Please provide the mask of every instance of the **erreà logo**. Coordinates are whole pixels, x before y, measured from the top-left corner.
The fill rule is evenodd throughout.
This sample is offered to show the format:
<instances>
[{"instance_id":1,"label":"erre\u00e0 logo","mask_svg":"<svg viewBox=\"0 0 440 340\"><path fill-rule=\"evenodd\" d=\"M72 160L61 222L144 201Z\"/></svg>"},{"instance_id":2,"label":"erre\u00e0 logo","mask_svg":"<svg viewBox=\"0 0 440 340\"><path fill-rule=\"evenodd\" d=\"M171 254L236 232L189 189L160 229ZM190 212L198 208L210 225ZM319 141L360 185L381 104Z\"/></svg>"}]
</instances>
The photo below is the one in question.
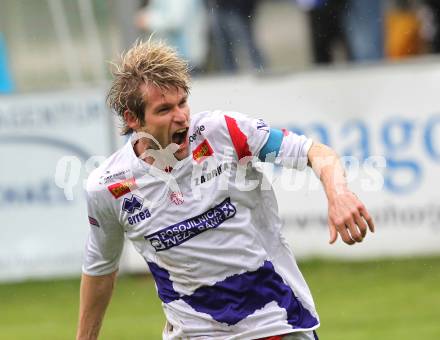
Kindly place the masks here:
<instances>
[{"instance_id":1,"label":"erre\u00e0 logo","mask_svg":"<svg viewBox=\"0 0 440 340\"><path fill-rule=\"evenodd\" d=\"M132 195L130 199L126 198L124 200L122 207L123 210L127 212L132 214L136 210L141 210L141 209L143 205L143 199L135 195Z\"/></svg>"},{"instance_id":2,"label":"erre\u00e0 logo","mask_svg":"<svg viewBox=\"0 0 440 340\"><path fill-rule=\"evenodd\" d=\"M109 190L114 197L116 199L130 192L131 192L131 190L136 188L135 177L128 179L121 182L116 183L109 186L108 187Z\"/></svg>"},{"instance_id":3,"label":"erre\u00e0 logo","mask_svg":"<svg viewBox=\"0 0 440 340\"><path fill-rule=\"evenodd\" d=\"M203 159L212 155L213 154L213 150L210 145L208 141L206 139L194 149L192 153L193 153L193 158L196 162L200 163Z\"/></svg>"}]
</instances>

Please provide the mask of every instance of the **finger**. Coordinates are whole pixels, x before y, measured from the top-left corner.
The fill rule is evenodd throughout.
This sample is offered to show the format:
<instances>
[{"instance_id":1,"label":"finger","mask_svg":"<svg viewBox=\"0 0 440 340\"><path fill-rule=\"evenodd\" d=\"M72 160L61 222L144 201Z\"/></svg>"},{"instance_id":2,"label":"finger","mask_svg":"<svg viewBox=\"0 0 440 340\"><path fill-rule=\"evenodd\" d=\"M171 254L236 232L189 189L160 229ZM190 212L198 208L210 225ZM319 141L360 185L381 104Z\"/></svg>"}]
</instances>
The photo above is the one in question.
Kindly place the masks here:
<instances>
[{"instance_id":1,"label":"finger","mask_svg":"<svg viewBox=\"0 0 440 340\"><path fill-rule=\"evenodd\" d=\"M367 231L367 225L365 221L359 214L355 214L354 216L354 220L361 234L362 238L365 238Z\"/></svg>"},{"instance_id":2,"label":"finger","mask_svg":"<svg viewBox=\"0 0 440 340\"><path fill-rule=\"evenodd\" d=\"M336 227L333 223L329 222L329 231L330 235L329 244L332 244L336 242L338 235L336 228Z\"/></svg>"},{"instance_id":3,"label":"finger","mask_svg":"<svg viewBox=\"0 0 440 340\"><path fill-rule=\"evenodd\" d=\"M342 225L338 225L337 228L338 231L341 236L341 237L345 243L351 245L355 243L355 241L351 238L345 225L343 223Z\"/></svg>"},{"instance_id":4,"label":"finger","mask_svg":"<svg viewBox=\"0 0 440 340\"><path fill-rule=\"evenodd\" d=\"M356 241L357 242L362 242L363 238L361 233L358 229L353 219L351 219L346 222L347 229L348 229L352 240Z\"/></svg>"},{"instance_id":5,"label":"finger","mask_svg":"<svg viewBox=\"0 0 440 340\"><path fill-rule=\"evenodd\" d=\"M373 220L371 216L368 212L365 207L362 207L360 210L360 212L363 218L364 218L368 225L369 230L373 233L375 232L375 226Z\"/></svg>"}]
</instances>

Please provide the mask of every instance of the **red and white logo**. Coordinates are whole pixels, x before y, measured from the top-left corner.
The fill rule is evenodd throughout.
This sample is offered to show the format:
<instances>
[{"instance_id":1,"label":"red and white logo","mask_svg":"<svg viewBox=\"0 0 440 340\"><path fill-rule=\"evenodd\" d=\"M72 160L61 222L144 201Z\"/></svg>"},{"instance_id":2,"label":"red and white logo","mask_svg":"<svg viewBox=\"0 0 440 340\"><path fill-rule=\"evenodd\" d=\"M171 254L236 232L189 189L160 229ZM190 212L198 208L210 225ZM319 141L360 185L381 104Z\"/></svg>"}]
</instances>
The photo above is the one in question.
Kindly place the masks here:
<instances>
[{"instance_id":1,"label":"red and white logo","mask_svg":"<svg viewBox=\"0 0 440 340\"><path fill-rule=\"evenodd\" d=\"M114 197L116 199L117 199L126 194L137 188L135 178L133 177L117 183L108 186L108 189Z\"/></svg>"},{"instance_id":2,"label":"red and white logo","mask_svg":"<svg viewBox=\"0 0 440 340\"><path fill-rule=\"evenodd\" d=\"M177 191L170 193L170 198L171 202L172 202L177 205L180 205L184 203L184 198L182 193Z\"/></svg>"},{"instance_id":3,"label":"red and white logo","mask_svg":"<svg viewBox=\"0 0 440 340\"><path fill-rule=\"evenodd\" d=\"M196 162L200 163L205 158L210 156L214 153L212 148L207 140L205 139L202 143L197 146L193 151L193 158Z\"/></svg>"}]
</instances>

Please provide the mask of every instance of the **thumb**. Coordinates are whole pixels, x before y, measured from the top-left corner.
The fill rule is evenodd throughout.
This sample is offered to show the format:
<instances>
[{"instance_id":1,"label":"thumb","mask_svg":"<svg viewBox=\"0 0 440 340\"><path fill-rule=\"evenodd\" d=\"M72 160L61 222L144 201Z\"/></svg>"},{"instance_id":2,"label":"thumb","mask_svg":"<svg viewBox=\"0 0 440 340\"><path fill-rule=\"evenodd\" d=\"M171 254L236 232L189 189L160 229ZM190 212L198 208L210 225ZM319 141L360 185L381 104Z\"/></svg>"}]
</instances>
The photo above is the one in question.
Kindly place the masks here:
<instances>
[{"instance_id":1,"label":"thumb","mask_svg":"<svg viewBox=\"0 0 440 340\"><path fill-rule=\"evenodd\" d=\"M329 244L334 244L337 239L338 236L336 228L332 223L329 223L329 231L330 235Z\"/></svg>"}]
</instances>

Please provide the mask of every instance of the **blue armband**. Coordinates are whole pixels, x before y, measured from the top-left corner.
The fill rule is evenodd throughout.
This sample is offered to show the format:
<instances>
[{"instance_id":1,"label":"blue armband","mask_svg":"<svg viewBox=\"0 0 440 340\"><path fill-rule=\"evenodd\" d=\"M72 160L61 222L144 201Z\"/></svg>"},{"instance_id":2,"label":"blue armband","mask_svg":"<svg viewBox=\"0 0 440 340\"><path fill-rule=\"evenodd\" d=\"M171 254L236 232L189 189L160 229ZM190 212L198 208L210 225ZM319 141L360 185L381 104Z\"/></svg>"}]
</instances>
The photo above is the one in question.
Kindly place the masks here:
<instances>
[{"instance_id":1,"label":"blue armband","mask_svg":"<svg viewBox=\"0 0 440 340\"><path fill-rule=\"evenodd\" d=\"M284 135L282 131L278 129L275 129L271 128L269 137L266 143L260 151L258 157L261 161L265 161L268 154L275 152L275 157L278 156Z\"/></svg>"}]
</instances>

